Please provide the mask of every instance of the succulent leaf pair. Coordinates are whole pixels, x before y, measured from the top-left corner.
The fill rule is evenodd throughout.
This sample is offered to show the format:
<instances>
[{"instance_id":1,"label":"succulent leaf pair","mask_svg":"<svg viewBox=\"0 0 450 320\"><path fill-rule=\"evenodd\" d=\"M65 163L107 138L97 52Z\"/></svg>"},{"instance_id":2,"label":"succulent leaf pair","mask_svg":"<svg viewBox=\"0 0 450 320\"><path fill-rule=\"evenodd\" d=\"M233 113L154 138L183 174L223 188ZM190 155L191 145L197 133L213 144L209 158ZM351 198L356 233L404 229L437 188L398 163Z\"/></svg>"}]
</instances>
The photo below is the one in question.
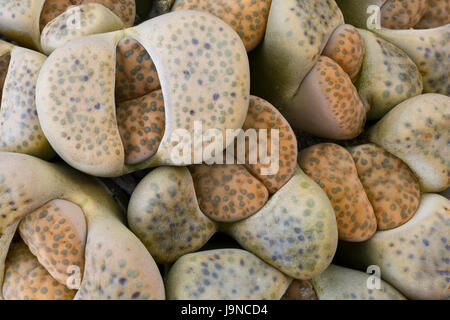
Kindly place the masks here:
<instances>
[{"instance_id":1,"label":"succulent leaf pair","mask_svg":"<svg viewBox=\"0 0 450 320\"><path fill-rule=\"evenodd\" d=\"M301 151L299 157L300 166L310 177L324 189L333 205L336 216L340 239L348 241L364 241L373 236L377 229L381 230L394 228L406 222L415 212L418 205L420 194L418 181L409 168L400 160L374 144L368 144L352 147L349 151L338 145L330 143L325 143L312 146Z\"/></svg>"},{"instance_id":2,"label":"succulent leaf pair","mask_svg":"<svg viewBox=\"0 0 450 320\"><path fill-rule=\"evenodd\" d=\"M0 296L7 299L164 299L165 294L161 276L154 260L142 244L124 225L122 213L103 186L92 178L83 175L64 165L51 164L28 155L2 152L0 156L0 185L1 195L0 218L0 279L1 287ZM78 274L81 280L78 290L70 290L68 281L74 270L69 268L78 268ZM17 230L24 242L13 236Z\"/></svg>"},{"instance_id":3,"label":"succulent leaf pair","mask_svg":"<svg viewBox=\"0 0 450 320\"><path fill-rule=\"evenodd\" d=\"M450 138L449 106L450 98L439 94L425 94L408 99L396 106L368 131L368 139L375 144L364 144L346 149L334 144L318 144L300 151L300 164L307 174L323 188L332 202L336 215L340 241L337 255L340 262L362 270L373 264L381 268L381 277L411 299L448 299L448 234L450 225L448 214L450 204L449 199L435 193L445 190L450 186L449 173L450 164L447 144Z\"/></svg>"},{"instance_id":4,"label":"succulent leaf pair","mask_svg":"<svg viewBox=\"0 0 450 320\"><path fill-rule=\"evenodd\" d=\"M342 13L334 1L280 1L274 0L271 7L264 41L250 57L252 68L252 87L255 92L275 105L290 122L294 129L302 130L320 137L332 139L352 139L362 132L366 119L378 119L396 105L406 99L422 93L422 77L413 61L401 50L370 32L364 31L344 23ZM300 24L301 32L296 31Z\"/></svg>"},{"instance_id":5,"label":"succulent leaf pair","mask_svg":"<svg viewBox=\"0 0 450 320\"><path fill-rule=\"evenodd\" d=\"M211 128L216 130L239 129L244 123L249 101L249 68L245 50L240 39L229 26L216 17L195 11L184 11L167 14L150 20L138 26L120 31L77 39L54 51L41 70L37 86L37 108L43 130L55 151L70 165L84 172L98 176L119 176L129 172L161 164L179 164L173 157L177 150L185 146L193 149L189 141L172 141L178 129L192 133L196 122L200 123L205 131ZM224 141L215 141L221 148Z\"/></svg>"}]
</instances>

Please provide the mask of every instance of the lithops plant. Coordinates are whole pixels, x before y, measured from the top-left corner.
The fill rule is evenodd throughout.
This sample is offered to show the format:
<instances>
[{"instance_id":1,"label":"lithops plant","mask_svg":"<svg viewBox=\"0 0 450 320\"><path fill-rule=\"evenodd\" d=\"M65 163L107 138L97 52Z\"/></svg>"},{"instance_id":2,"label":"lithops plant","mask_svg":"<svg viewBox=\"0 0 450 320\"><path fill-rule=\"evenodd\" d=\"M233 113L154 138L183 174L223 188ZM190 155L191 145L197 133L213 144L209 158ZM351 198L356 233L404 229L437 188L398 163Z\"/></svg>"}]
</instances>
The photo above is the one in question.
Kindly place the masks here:
<instances>
[{"instance_id":1,"label":"lithops plant","mask_svg":"<svg viewBox=\"0 0 450 320\"><path fill-rule=\"evenodd\" d=\"M206 300L210 299L217 300L279 300L291 282L290 278L264 262L254 255L246 251L238 249L218 249L188 254L177 260L168 273L166 283L168 299L181 300Z\"/></svg>"},{"instance_id":2,"label":"lithops plant","mask_svg":"<svg viewBox=\"0 0 450 320\"><path fill-rule=\"evenodd\" d=\"M145 245L157 262L162 263L169 263L175 261L184 254L196 251L202 247L217 230L216 224L201 212L195 199L195 191L193 184L192 177L187 169L183 167L159 167L151 172L138 184L131 197L128 209L128 223L130 228Z\"/></svg>"},{"instance_id":3,"label":"lithops plant","mask_svg":"<svg viewBox=\"0 0 450 320\"><path fill-rule=\"evenodd\" d=\"M419 179L421 190L425 192L441 192L450 186L450 151L448 147L448 142L450 138L450 97L438 94L424 94L409 99L399 104L388 113L376 124L369 130L369 139L405 162Z\"/></svg>"},{"instance_id":4,"label":"lithops plant","mask_svg":"<svg viewBox=\"0 0 450 320\"><path fill-rule=\"evenodd\" d=\"M73 39L92 34L107 32L113 31L132 26L135 19L135 0L27 0L25 1L1 1L0 6L0 32L5 35L23 45L49 53L59 46Z\"/></svg>"},{"instance_id":5,"label":"lithops plant","mask_svg":"<svg viewBox=\"0 0 450 320\"><path fill-rule=\"evenodd\" d=\"M370 25L382 38L364 30L357 30L354 26L343 23L342 13L334 1L313 1L309 2L281 1L272 1L264 42L251 56L252 90L275 105L289 121L293 128L319 137L337 140L353 139L362 132L367 117L371 120L378 119L393 107L406 99L421 93L423 88L427 91L439 92L447 86L444 74L449 72L444 60L445 32L434 32L442 41L438 41L436 37L427 37L425 41L431 41L437 54L426 62L408 56L409 51L405 49L406 53L389 42L390 38L385 37L380 30ZM417 12L422 12L422 6L418 4ZM443 69L437 70L436 60ZM428 81L428 85L422 84L422 76L424 81ZM359 12L360 7L357 3L355 10ZM389 1L390 5L396 1Z\"/></svg>"},{"instance_id":6,"label":"lithops plant","mask_svg":"<svg viewBox=\"0 0 450 320\"><path fill-rule=\"evenodd\" d=\"M142 244L123 224L121 211L100 183L62 164L55 165L31 156L15 153L0 153L0 188L1 192L0 225L0 296L7 299L164 299L165 294L161 276L154 260ZM17 230L23 240L12 239Z\"/></svg>"},{"instance_id":7,"label":"lithops plant","mask_svg":"<svg viewBox=\"0 0 450 320\"><path fill-rule=\"evenodd\" d=\"M404 300L405 298L399 291L383 280L379 279L379 288L369 286L371 285L378 285L370 280L371 275L360 271L350 269L335 265L330 265L326 270L312 279L311 282L319 300Z\"/></svg>"},{"instance_id":8,"label":"lithops plant","mask_svg":"<svg viewBox=\"0 0 450 320\"><path fill-rule=\"evenodd\" d=\"M45 159L49 159L53 157L55 153L50 146L41 129L36 109L35 98L35 91L38 74L46 58L44 55L34 51L16 46L4 41L0 40L0 96L1 100L0 111L0 151L16 152L28 154Z\"/></svg>"},{"instance_id":9,"label":"lithops plant","mask_svg":"<svg viewBox=\"0 0 450 320\"><path fill-rule=\"evenodd\" d=\"M278 107L290 102L297 92L300 83L317 61L328 39L336 28L343 23L343 17L334 1L306 1L300 2L293 0L272 0L265 36L262 46L255 51L254 64L251 71L256 73L252 84L257 94L265 93L263 97ZM298 26L302 26L303 32L298 32Z\"/></svg>"},{"instance_id":10,"label":"lithops plant","mask_svg":"<svg viewBox=\"0 0 450 320\"><path fill-rule=\"evenodd\" d=\"M211 15L196 11L181 11L166 14L150 20L136 27L111 33L95 35L74 40L53 52L44 65L40 73L37 86L37 107L43 130L54 149L68 164L84 172L98 176L118 176L133 171L162 164L177 165L194 163L190 153L195 153L190 139L175 140L180 130L191 136L200 134L195 130L195 124L199 122L201 133L210 129L222 131L241 128L245 120L249 102L249 67L245 49L238 35L223 21ZM179 158L179 150L190 150L186 161ZM215 141L209 144L224 149L223 141Z\"/></svg>"},{"instance_id":11,"label":"lithops plant","mask_svg":"<svg viewBox=\"0 0 450 320\"><path fill-rule=\"evenodd\" d=\"M420 198L420 188L418 180L407 165L401 160L382 148L374 144L364 144L358 146L350 147L349 151L352 156L355 163L359 178L364 187L366 193L373 208L377 221L377 229L382 230L393 229L403 224L411 218L417 210Z\"/></svg>"},{"instance_id":12,"label":"lithops plant","mask_svg":"<svg viewBox=\"0 0 450 320\"><path fill-rule=\"evenodd\" d=\"M364 44L356 29L352 26L344 24L341 12L334 1L272 1L267 28L264 40L251 57L252 67L252 90L274 104L288 120L294 129L302 130L320 137L335 139L352 139L361 133L365 122L368 107L363 104L352 81L357 79L364 54Z\"/></svg>"},{"instance_id":13,"label":"lithops plant","mask_svg":"<svg viewBox=\"0 0 450 320\"><path fill-rule=\"evenodd\" d=\"M253 50L263 39L266 28L267 21L272 0L259 0L261 1L248 0L176 0L172 8L173 11L178 10L198 10L207 12L217 16L229 24L239 34L248 52Z\"/></svg>"},{"instance_id":14,"label":"lithops plant","mask_svg":"<svg viewBox=\"0 0 450 320\"><path fill-rule=\"evenodd\" d=\"M359 79L355 84L358 90L359 95L368 110L367 117L370 120L379 119L391 109L401 102L411 97L421 94L423 88L422 81L422 77L417 67L414 63L404 52L387 41L366 30L360 29L358 31L364 41L365 53Z\"/></svg>"},{"instance_id":15,"label":"lithops plant","mask_svg":"<svg viewBox=\"0 0 450 320\"><path fill-rule=\"evenodd\" d=\"M448 237L450 230L450 201L437 194L423 194L418 211L410 220L400 227L386 231L379 231L368 241L361 243L342 243L338 251L341 259L360 268L364 268L370 265L376 265L380 267L382 278L390 283L407 297L411 299L448 299L450 295L448 279L449 267L449 241Z\"/></svg>"},{"instance_id":16,"label":"lithops plant","mask_svg":"<svg viewBox=\"0 0 450 320\"><path fill-rule=\"evenodd\" d=\"M86 223L83 212L78 206L71 202L59 199L50 201L44 206L28 214L19 225L18 231L22 239L29 249L31 253L35 256L45 270L59 283L66 284L69 277L67 273L67 266L77 266L82 273L84 266L84 258L86 234ZM52 249L67 250L61 251L61 255L58 254L58 250L49 255L48 249Z\"/></svg>"},{"instance_id":17,"label":"lithops plant","mask_svg":"<svg viewBox=\"0 0 450 320\"><path fill-rule=\"evenodd\" d=\"M377 226L376 218L373 209L362 184L358 176L358 171L350 153L344 148L336 144L328 143L318 144L302 150L299 154L299 162L300 166L310 178L314 180L325 192L332 203L336 217L339 235L339 239L350 241L363 241L369 239L376 232Z\"/></svg>"},{"instance_id":18,"label":"lithops plant","mask_svg":"<svg viewBox=\"0 0 450 320\"><path fill-rule=\"evenodd\" d=\"M294 135L284 119L276 109L264 100L252 96L245 128L271 128L280 130L279 155L279 169L277 173L266 175L263 170L268 168L261 162L253 165L246 161L242 164L227 164L199 165L178 168L168 167L157 168L148 174L139 184L132 195L128 210L128 225L147 247L157 261L166 263L174 261L185 254L193 252L202 247L217 230L231 235L241 246L284 273L294 278L307 279L325 269L333 257L337 239L336 223L331 205L323 191L296 166L297 149Z\"/></svg>"},{"instance_id":19,"label":"lithops plant","mask_svg":"<svg viewBox=\"0 0 450 320\"><path fill-rule=\"evenodd\" d=\"M341 146L331 143L321 143L302 150L299 154L299 163L302 169L317 183L323 188L333 205L336 216L340 240L356 242L364 241L372 237L376 230L386 230L395 228L403 224L411 218L417 210L420 196L420 189L418 180L406 164L401 160L382 148L373 144L365 144L351 147L347 150Z\"/></svg>"}]
</instances>

